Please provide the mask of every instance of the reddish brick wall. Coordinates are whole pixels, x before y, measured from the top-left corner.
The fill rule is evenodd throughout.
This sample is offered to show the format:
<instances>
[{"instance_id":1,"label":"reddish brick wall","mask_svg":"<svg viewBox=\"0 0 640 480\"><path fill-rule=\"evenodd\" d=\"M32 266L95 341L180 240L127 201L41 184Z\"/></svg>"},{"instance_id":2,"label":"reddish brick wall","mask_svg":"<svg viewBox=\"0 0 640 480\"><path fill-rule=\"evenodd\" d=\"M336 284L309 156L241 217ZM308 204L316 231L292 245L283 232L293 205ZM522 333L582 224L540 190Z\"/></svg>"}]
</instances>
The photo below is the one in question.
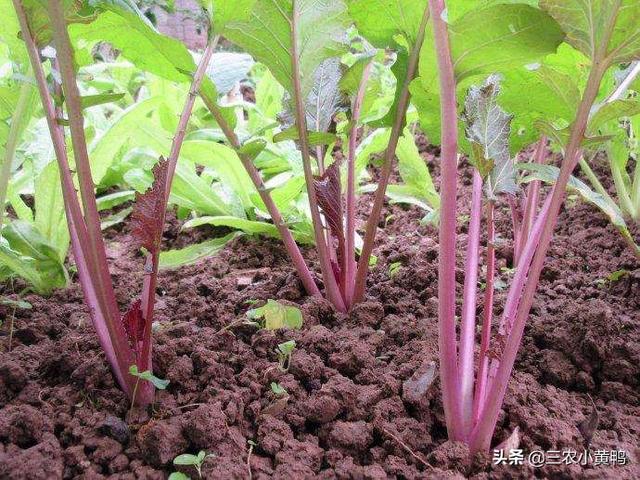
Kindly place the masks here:
<instances>
[{"instance_id":1,"label":"reddish brick wall","mask_svg":"<svg viewBox=\"0 0 640 480\"><path fill-rule=\"evenodd\" d=\"M159 8L154 10L157 22L157 28L162 33L182 40L191 50L203 49L206 45L206 30L202 22L198 22L194 17L201 11L196 0L176 0L175 5L175 13L169 14Z\"/></svg>"}]
</instances>

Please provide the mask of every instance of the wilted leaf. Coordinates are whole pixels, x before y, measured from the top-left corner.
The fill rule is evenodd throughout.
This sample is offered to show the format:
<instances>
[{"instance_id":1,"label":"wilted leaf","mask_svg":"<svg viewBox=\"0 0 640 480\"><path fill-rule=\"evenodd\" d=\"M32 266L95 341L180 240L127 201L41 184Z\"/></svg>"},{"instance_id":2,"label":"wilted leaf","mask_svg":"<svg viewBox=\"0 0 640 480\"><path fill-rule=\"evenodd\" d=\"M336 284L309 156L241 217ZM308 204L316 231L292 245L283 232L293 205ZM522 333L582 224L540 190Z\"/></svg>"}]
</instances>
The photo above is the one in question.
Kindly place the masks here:
<instances>
[{"instance_id":1,"label":"wilted leaf","mask_svg":"<svg viewBox=\"0 0 640 480\"><path fill-rule=\"evenodd\" d=\"M487 191L489 198L494 198L500 193L507 193L514 194L517 190L515 165L510 155L509 146L510 124L512 117L504 112L497 103L500 77L492 74L481 87L472 86L469 90L465 103L465 110L463 116L466 123L466 136L472 145L472 156L474 164L482 176L487 178Z\"/></svg>"},{"instance_id":2,"label":"wilted leaf","mask_svg":"<svg viewBox=\"0 0 640 480\"><path fill-rule=\"evenodd\" d=\"M164 211L166 207L166 197L167 175L168 162L162 158L154 167L153 172L154 180L152 186L143 194L135 193L136 198L131 218L131 226L132 234L135 244L143 247L149 252L155 253L160 249L163 227L162 223Z\"/></svg>"}]
</instances>

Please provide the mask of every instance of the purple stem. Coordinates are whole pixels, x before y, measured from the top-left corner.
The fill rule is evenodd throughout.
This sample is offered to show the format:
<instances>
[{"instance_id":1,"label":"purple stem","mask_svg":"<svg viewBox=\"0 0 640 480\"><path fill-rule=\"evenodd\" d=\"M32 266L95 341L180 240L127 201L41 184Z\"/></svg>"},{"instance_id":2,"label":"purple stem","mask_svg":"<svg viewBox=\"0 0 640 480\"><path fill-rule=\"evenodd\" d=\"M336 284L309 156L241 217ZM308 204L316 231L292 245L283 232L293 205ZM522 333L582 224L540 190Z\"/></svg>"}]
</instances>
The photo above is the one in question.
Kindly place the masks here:
<instances>
[{"instance_id":1,"label":"purple stem","mask_svg":"<svg viewBox=\"0 0 640 480\"><path fill-rule=\"evenodd\" d=\"M361 109L372 64L370 61L364 69L357 94L352 107L351 129L349 135L349 141L347 165L346 218L346 232L345 261L345 279L346 305L349 309L352 305L355 283L355 279L357 263L355 259L355 241L356 229L355 225L356 213L356 189L355 166L355 155L357 142L358 122L360 117Z\"/></svg>"},{"instance_id":2,"label":"purple stem","mask_svg":"<svg viewBox=\"0 0 640 480\"><path fill-rule=\"evenodd\" d=\"M410 97L409 85L416 75L419 61L419 55L424 39L426 28L430 14L428 8L426 8L417 34L415 43L411 48L405 81L402 86L388 145L385 152L384 161L374 198L374 203L367 222L362 250L358 263L352 304L360 302L364 297L370 257L373 249L378 224L384 203L386 191L392 171L394 157L399 139L402 134L406 121L406 113L409 105Z\"/></svg>"},{"instance_id":3,"label":"purple stem","mask_svg":"<svg viewBox=\"0 0 640 480\"><path fill-rule=\"evenodd\" d=\"M456 83L451 54L447 26L442 17L445 6L444 0L429 0L437 58L440 83L441 115L441 205L440 210L438 284L439 349L442 393L443 404L448 433L451 440L464 440L464 431L462 422L458 373L456 339L456 281L455 277L456 265L456 218L458 131L456 92Z\"/></svg>"},{"instance_id":4,"label":"purple stem","mask_svg":"<svg viewBox=\"0 0 640 480\"><path fill-rule=\"evenodd\" d=\"M495 281L495 230L494 209L495 205L493 201L488 201L487 206L486 220L487 227L486 276L481 341L479 357L479 365L475 390L474 395L473 420L474 426L479 418L480 412L483 408L487 382L488 366L489 365L487 353L489 349L491 332L491 324L493 316L493 312Z\"/></svg>"},{"instance_id":5,"label":"purple stem","mask_svg":"<svg viewBox=\"0 0 640 480\"><path fill-rule=\"evenodd\" d=\"M220 111L215 99L212 99L200 92L201 98L223 132L232 147L236 152L255 187L281 237L286 250L306 290L309 295L320 296L320 292L310 271L288 227L265 185L259 170L254 165L251 157L245 153L239 152L242 146L237 136Z\"/></svg>"},{"instance_id":6,"label":"purple stem","mask_svg":"<svg viewBox=\"0 0 640 480\"><path fill-rule=\"evenodd\" d=\"M472 200L465 265L465 276L460 337L458 370L459 376L461 410L464 435L468 435L473 427L474 360L476 324L476 294L478 279L480 228L482 213L482 191L483 181L479 172L474 169L473 177Z\"/></svg>"},{"instance_id":7,"label":"purple stem","mask_svg":"<svg viewBox=\"0 0 640 480\"><path fill-rule=\"evenodd\" d=\"M536 217L537 213L541 183L539 180L533 180L527 188L526 203L524 211L518 250L519 252L523 251L527 241L531 227ZM547 142L546 136L542 136L539 141L534 156L534 163L539 164L543 164L547 154L546 146ZM514 255L514 266L518 266L518 262Z\"/></svg>"}]
</instances>

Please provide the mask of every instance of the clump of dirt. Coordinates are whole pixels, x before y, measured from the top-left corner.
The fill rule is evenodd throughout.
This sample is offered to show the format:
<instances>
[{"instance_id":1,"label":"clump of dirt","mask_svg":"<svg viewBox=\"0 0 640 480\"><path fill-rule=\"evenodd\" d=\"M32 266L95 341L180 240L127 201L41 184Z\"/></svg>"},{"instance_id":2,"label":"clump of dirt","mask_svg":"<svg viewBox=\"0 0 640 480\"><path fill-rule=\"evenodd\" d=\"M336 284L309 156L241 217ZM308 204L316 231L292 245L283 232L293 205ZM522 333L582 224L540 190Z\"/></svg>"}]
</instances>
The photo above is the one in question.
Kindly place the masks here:
<instances>
[{"instance_id":1,"label":"clump of dirt","mask_svg":"<svg viewBox=\"0 0 640 480\"><path fill-rule=\"evenodd\" d=\"M437 233L435 227L419 224L425 213L414 207L388 206L376 250L378 262L370 274L367 300L348 315L337 314L326 301L306 296L279 241L244 237L234 240L216 257L160 275L153 357L155 375L171 380L167 391L159 391L149 412L136 412L127 424L128 402L116 385L100 349L77 283L48 297L25 296L34 309L15 312L12 350L8 352L9 309L0 306L4 320L0 335L0 478L23 479L81 478L162 479L177 469L197 479L193 467L174 467L171 460L181 453L209 452L202 468L203 479L311 478L370 479L399 478L640 478L640 312L640 268L612 227L590 206L570 201L561 216L494 438L497 444L519 427L523 451L584 449L584 440L577 426L594 411L588 394L594 399L600 418L590 449L625 450L632 461L626 466L494 466L488 453L470 458L465 445L447 442L437 370ZM136 296L143 261L128 250L126 226L110 237L109 248L118 299L123 306ZM302 330L266 331L241 323L247 309L270 298L299 306L305 318ZM502 279L508 282L510 261L509 218L506 211L500 213ZM289 371L280 371L275 350L279 342L296 340ZM182 245L192 240L170 227L166 246ZM462 172L463 199L468 199L470 174ZM433 171L433 151L420 146ZM269 386L276 381L287 393L276 395ZM613 271L627 271L616 281L606 280ZM460 252L465 247L466 229L460 228ZM507 291L497 292L498 313ZM461 261L457 277L461 287L464 267ZM401 266L391 274L388 267L397 261ZM368 198L362 198L360 207L365 214ZM314 252L304 252L314 265Z\"/></svg>"}]
</instances>

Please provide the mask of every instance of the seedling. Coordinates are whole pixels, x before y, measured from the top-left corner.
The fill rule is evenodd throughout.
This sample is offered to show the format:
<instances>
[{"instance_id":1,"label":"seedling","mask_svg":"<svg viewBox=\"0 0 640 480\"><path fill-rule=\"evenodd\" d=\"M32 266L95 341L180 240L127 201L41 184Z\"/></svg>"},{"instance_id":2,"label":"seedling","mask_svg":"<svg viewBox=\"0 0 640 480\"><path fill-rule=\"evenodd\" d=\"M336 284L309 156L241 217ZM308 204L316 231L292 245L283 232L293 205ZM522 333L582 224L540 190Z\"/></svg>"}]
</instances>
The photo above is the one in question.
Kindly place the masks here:
<instances>
[{"instance_id":1,"label":"seedling","mask_svg":"<svg viewBox=\"0 0 640 480\"><path fill-rule=\"evenodd\" d=\"M129 371L130 375L136 378L132 396L131 401L131 410L134 407L140 379L151 384L156 388L163 390L169 385L170 381L168 380L161 379L153 375L151 371L147 370L142 372L139 372L138 368L135 364L130 366Z\"/></svg>"},{"instance_id":2,"label":"seedling","mask_svg":"<svg viewBox=\"0 0 640 480\"><path fill-rule=\"evenodd\" d=\"M196 470L198 474L199 478L202 478L202 466L207 457L215 456L212 454L207 454L207 451L201 450L197 455L187 454L182 454L176 457L173 461L173 465L186 466L193 466Z\"/></svg>"},{"instance_id":3,"label":"seedling","mask_svg":"<svg viewBox=\"0 0 640 480\"><path fill-rule=\"evenodd\" d=\"M389 277L392 278L399 272L402 266L402 262L394 262L389 265Z\"/></svg>"},{"instance_id":4,"label":"seedling","mask_svg":"<svg viewBox=\"0 0 640 480\"><path fill-rule=\"evenodd\" d=\"M247 462L247 466L249 474L249 479L251 480L252 478L252 471L250 462L252 454L254 449L257 445L253 440L249 439L248 441L247 439L248 447Z\"/></svg>"},{"instance_id":5,"label":"seedling","mask_svg":"<svg viewBox=\"0 0 640 480\"><path fill-rule=\"evenodd\" d=\"M278 383L276 382L271 382L270 387L272 392L278 397L288 396L288 394L287 390Z\"/></svg>"},{"instance_id":6,"label":"seedling","mask_svg":"<svg viewBox=\"0 0 640 480\"><path fill-rule=\"evenodd\" d=\"M277 355L278 355L279 367L281 371L286 372L288 371L291 361L292 354L295 348L296 343L293 339L289 341L278 344L276 351Z\"/></svg>"},{"instance_id":7,"label":"seedling","mask_svg":"<svg viewBox=\"0 0 640 480\"><path fill-rule=\"evenodd\" d=\"M14 329L15 315L17 309L30 309L33 307L30 303L23 300L15 300L4 298L0 298L0 305L6 305L12 307L12 312L10 316L9 330L8 347L8 351L11 351L12 347L12 341ZM2 326L3 320L0 319L0 327Z\"/></svg>"},{"instance_id":8,"label":"seedling","mask_svg":"<svg viewBox=\"0 0 640 480\"><path fill-rule=\"evenodd\" d=\"M274 330L282 328L299 329L302 327L303 321L302 313L299 308L292 306L284 305L274 300L269 299L264 306L246 311L246 314L250 321L249 323L268 330Z\"/></svg>"}]
</instances>

